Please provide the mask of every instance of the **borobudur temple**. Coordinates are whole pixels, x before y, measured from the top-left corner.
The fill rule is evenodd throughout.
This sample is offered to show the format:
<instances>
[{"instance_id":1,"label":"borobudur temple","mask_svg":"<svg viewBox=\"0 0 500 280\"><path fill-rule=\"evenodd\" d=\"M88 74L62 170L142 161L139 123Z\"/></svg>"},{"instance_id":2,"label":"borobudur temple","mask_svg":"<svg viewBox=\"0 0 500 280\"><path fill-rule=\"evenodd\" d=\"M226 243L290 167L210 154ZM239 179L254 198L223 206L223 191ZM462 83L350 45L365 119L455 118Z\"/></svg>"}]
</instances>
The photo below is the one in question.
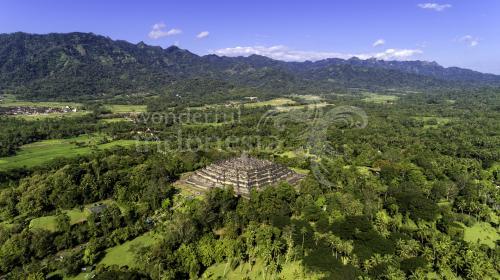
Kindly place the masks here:
<instances>
[{"instance_id":1,"label":"borobudur temple","mask_svg":"<svg viewBox=\"0 0 500 280\"><path fill-rule=\"evenodd\" d=\"M187 178L185 182L195 187L205 190L216 187L233 186L236 194L244 196L248 196L252 189L259 189L265 186L273 185L283 181L293 184L299 181L303 176L279 164L274 163L268 160L263 160L250 157L244 154L242 156L215 162L202 169L195 171L192 175Z\"/></svg>"}]
</instances>

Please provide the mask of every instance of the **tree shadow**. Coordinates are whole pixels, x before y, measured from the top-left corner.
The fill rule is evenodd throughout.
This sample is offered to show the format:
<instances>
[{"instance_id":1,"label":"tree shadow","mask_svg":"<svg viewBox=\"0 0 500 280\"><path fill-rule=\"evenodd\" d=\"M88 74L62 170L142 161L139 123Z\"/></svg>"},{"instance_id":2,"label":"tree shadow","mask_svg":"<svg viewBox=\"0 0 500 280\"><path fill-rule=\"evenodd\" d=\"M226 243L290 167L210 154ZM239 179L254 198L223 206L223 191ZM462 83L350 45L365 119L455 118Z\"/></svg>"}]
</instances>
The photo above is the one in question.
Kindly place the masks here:
<instances>
[{"instance_id":1,"label":"tree shadow","mask_svg":"<svg viewBox=\"0 0 500 280\"><path fill-rule=\"evenodd\" d=\"M296 245L302 248L302 240L305 254L299 256L306 271L312 273L323 275L322 279L355 279L360 274L355 267L349 264L344 266L341 262L340 257L336 259L332 252L332 251L324 241L320 241L316 242L314 239L314 230L308 222L300 220L292 220L292 223L296 229L293 237Z\"/></svg>"},{"instance_id":2,"label":"tree shadow","mask_svg":"<svg viewBox=\"0 0 500 280\"><path fill-rule=\"evenodd\" d=\"M302 248L302 241L305 254L300 256L303 264L306 270L312 273L318 273L324 275L323 279L357 279L357 277L365 274L361 269L351 264L342 264L340 256L336 258L329 245L324 241L315 241L314 236L314 230L308 221L293 219L292 223L295 228L294 235L294 240L296 245ZM343 221L335 222L326 226L322 226L321 232L331 232L343 240L352 240L354 247L352 253L356 255L360 263L376 254L384 255L387 254L394 254L395 250L395 238L389 237L385 238L375 231L371 223L366 217L360 216L353 216L351 217L346 217ZM385 270L384 268L376 270L374 274L379 274Z\"/></svg>"}]
</instances>

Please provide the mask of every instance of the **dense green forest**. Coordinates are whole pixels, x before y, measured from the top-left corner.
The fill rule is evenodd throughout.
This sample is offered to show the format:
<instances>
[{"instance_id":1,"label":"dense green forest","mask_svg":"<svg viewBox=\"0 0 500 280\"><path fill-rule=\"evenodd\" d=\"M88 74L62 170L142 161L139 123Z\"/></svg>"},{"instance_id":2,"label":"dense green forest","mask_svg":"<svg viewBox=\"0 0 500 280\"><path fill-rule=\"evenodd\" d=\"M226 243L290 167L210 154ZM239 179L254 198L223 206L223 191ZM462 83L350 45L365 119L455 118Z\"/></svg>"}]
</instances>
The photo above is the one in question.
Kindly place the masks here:
<instances>
[{"instance_id":1,"label":"dense green forest","mask_svg":"<svg viewBox=\"0 0 500 280\"><path fill-rule=\"evenodd\" d=\"M97 279L408 279L498 279L500 274L499 226L500 176L500 96L497 90L446 90L397 94L386 101L387 95L345 91L304 97L288 95L290 105L248 102L244 97L255 96L261 99L283 97L282 93L264 95L252 91L253 85L235 86L217 79L193 79L174 83L169 94L145 99L148 111L133 116L133 121L103 122L111 112L91 100L85 105L90 113L83 116L33 120L7 116L0 118L1 161L22 152L25 144L50 139L70 138L83 134L105 135L112 140L137 139L143 144L126 148L95 149L84 155L60 158L31 167L0 170L0 274L7 279L70 279L82 277ZM243 153L264 159L269 159L308 174L298 185L281 184L253 192L249 198L238 197L230 187L198 194L177 183L181 177L212 162ZM366 114L365 122L344 115L346 106L355 106ZM88 211L95 205L106 205L102 211ZM117 261L112 255L116 250L123 250ZM209 96L200 88L207 88L215 94Z\"/></svg>"}]
</instances>

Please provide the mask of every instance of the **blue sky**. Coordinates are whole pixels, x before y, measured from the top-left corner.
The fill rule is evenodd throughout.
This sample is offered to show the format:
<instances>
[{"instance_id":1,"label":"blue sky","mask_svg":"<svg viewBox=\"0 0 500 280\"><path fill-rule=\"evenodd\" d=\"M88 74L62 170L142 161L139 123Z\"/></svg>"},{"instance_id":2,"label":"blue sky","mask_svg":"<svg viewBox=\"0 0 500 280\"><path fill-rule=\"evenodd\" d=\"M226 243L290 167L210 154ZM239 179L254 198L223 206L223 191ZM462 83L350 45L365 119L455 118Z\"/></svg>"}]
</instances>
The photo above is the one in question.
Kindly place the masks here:
<instances>
[{"instance_id":1,"label":"blue sky","mask_svg":"<svg viewBox=\"0 0 500 280\"><path fill-rule=\"evenodd\" d=\"M46 0L42 1L12 0L1 0L0 5L0 34L20 31L34 33L65 32L78 31L95 33L136 43L140 41L164 47L174 44L198 54L245 55L256 53L284 60L315 60L327 57L347 57L356 55L362 58L375 57L380 59L423 60L436 61L445 66L459 66L481 71L500 74L500 0L419 1L407 0L363 1L359 0L343 1L259 1L189 1L104 1L90 0L82 1Z\"/></svg>"}]
</instances>

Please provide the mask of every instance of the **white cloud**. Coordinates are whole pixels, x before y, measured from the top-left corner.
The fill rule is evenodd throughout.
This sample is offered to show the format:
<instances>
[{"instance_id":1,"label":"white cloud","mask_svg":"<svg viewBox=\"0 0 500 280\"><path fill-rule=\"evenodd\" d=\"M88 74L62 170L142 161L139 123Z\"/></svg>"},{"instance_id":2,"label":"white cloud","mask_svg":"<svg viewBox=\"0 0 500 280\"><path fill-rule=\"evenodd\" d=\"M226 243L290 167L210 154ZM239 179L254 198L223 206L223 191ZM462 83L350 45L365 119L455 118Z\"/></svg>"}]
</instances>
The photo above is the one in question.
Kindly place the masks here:
<instances>
[{"instance_id":1,"label":"white cloud","mask_svg":"<svg viewBox=\"0 0 500 280\"><path fill-rule=\"evenodd\" d=\"M305 51L289 50L286 46L280 45L268 47L262 46L250 46L244 47L240 46L229 48L219 49L215 51L216 54L226 56L248 56L254 54L266 56L275 59L287 61L302 61L309 60L313 61L331 57L338 57L347 58L347 56L343 54L334 52L323 52Z\"/></svg>"},{"instance_id":2,"label":"white cloud","mask_svg":"<svg viewBox=\"0 0 500 280\"><path fill-rule=\"evenodd\" d=\"M183 32L179 29L173 28L169 30L166 30L166 25L163 23L157 23L152 26L152 30L149 32L148 36L153 39L158 39L163 37L170 36L182 33Z\"/></svg>"},{"instance_id":3,"label":"white cloud","mask_svg":"<svg viewBox=\"0 0 500 280\"><path fill-rule=\"evenodd\" d=\"M197 34L196 38L200 39L205 38L209 36L209 32L207 31L203 31L201 32L198 34Z\"/></svg>"},{"instance_id":4,"label":"white cloud","mask_svg":"<svg viewBox=\"0 0 500 280\"><path fill-rule=\"evenodd\" d=\"M277 45L269 47L261 46L250 46L244 47L240 46L231 48L226 48L215 50L214 54L225 56L248 56L254 54L260 55L283 61L307 61L305 60L315 61L330 58L340 58L347 59L355 56L361 59L365 59L374 58L384 60L407 60L416 55L423 53L420 49L388 49L382 52L370 53L362 53L356 54L333 52L304 51L296 50L292 50L285 46L281 45Z\"/></svg>"},{"instance_id":5,"label":"white cloud","mask_svg":"<svg viewBox=\"0 0 500 280\"><path fill-rule=\"evenodd\" d=\"M406 60L416 55L424 53L421 50L417 49L388 49L383 52L375 53L372 57L377 59L388 60Z\"/></svg>"},{"instance_id":6,"label":"white cloud","mask_svg":"<svg viewBox=\"0 0 500 280\"><path fill-rule=\"evenodd\" d=\"M462 37L461 37L458 41L466 44L470 46L470 47L474 47L478 45L479 43L479 39L470 35L466 35Z\"/></svg>"},{"instance_id":7,"label":"white cloud","mask_svg":"<svg viewBox=\"0 0 500 280\"><path fill-rule=\"evenodd\" d=\"M375 41L372 45L374 47L380 46L385 44L385 40L383 39L379 39Z\"/></svg>"},{"instance_id":8,"label":"white cloud","mask_svg":"<svg viewBox=\"0 0 500 280\"><path fill-rule=\"evenodd\" d=\"M429 3L420 3L422 4L418 4L418 8L419 7L423 9L428 9L436 11L442 11L448 8L451 8L452 6L451 4L447 4Z\"/></svg>"}]
</instances>

